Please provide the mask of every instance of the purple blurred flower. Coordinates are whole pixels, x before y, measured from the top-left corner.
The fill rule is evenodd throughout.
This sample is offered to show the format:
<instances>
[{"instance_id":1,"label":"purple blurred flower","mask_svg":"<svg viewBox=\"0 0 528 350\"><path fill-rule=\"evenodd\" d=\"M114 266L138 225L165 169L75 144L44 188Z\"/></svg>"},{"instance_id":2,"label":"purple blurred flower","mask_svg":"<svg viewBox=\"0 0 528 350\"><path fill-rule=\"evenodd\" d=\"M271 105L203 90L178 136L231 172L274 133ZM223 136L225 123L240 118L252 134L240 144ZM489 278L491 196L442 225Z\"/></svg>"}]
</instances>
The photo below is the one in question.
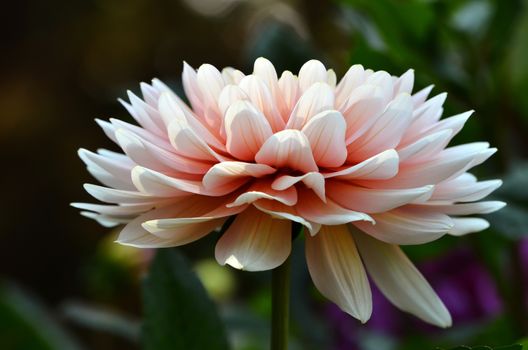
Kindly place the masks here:
<instances>
[{"instance_id":1,"label":"purple blurred flower","mask_svg":"<svg viewBox=\"0 0 528 350\"><path fill-rule=\"evenodd\" d=\"M502 309L502 303L493 280L487 270L469 249L459 249L445 256L421 264L419 268L432 285L451 313L455 325L480 321L491 318L499 314ZM377 288L372 288L373 300L373 313L371 319L364 329L373 331L393 337L397 337L415 329L417 325L415 320L408 319L406 314L396 309L381 293ZM333 305L328 305L326 315L335 330L335 350L349 350L358 348L358 339L359 323L354 320ZM522 255L527 261L523 266L528 266L528 238L522 245L523 251ZM421 322L418 326L426 331L433 330ZM528 280L528 268L525 272Z\"/></svg>"}]
</instances>

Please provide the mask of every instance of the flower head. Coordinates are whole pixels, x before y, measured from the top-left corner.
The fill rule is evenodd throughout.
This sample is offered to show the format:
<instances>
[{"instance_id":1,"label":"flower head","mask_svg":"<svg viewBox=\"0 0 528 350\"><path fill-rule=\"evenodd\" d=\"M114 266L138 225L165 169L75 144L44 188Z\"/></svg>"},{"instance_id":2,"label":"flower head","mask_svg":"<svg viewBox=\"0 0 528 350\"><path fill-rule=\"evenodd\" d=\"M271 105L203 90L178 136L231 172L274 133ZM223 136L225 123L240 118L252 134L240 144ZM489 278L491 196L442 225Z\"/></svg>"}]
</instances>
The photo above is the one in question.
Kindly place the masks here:
<instances>
[{"instance_id":1,"label":"flower head","mask_svg":"<svg viewBox=\"0 0 528 350\"><path fill-rule=\"evenodd\" d=\"M229 67L221 71L206 63L196 71L184 64L183 84L190 107L156 78L151 85L141 83L142 99L129 92L130 102L120 101L140 126L113 119L98 122L108 136L123 150L124 154L103 150L94 153L81 149L78 153L94 177L107 187L85 184L86 190L95 198L110 205L74 203L85 215L107 226L126 224L118 239L119 243L139 247L167 247L183 245L199 239L237 216L216 244L216 257L219 263L251 271L272 269L283 263L290 253L292 220L306 227L306 257L311 276L319 291L348 313L364 322L371 316L371 293L364 266L381 291L398 307L436 325L449 327L451 320L449 313L428 283L397 246L430 242L446 234L459 236L488 227L486 220L461 216L491 212L503 206L502 202L477 202L501 185L500 180L478 182L468 171L496 152L485 141L446 148L451 139L458 133L472 112L441 119L446 93L428 99L432 86L412 94L414 77L412 69L399 77L353 65L336 86L336 74L314 59L303 65L297 76L288 71L278 77L273 65L266 59L258 58L251 76Z\"/></svg>"}]
</instances>

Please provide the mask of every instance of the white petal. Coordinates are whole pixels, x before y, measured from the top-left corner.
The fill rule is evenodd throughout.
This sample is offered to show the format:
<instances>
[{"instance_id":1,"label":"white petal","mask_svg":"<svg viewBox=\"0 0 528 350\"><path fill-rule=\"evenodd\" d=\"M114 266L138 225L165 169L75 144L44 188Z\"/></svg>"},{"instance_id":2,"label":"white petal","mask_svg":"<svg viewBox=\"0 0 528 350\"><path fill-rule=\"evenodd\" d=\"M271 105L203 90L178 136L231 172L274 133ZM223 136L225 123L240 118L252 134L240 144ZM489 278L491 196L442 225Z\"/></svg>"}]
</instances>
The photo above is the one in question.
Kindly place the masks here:
<instances>
[{"instance_id":1,"label":"white petal","mask_svg":"<svg viewBox=\"0 0 528 350\"><path fill-rule=\"evenodd\" d=\"M297 102L289 118L285 128L288 129L295 129L300 130L312 117L321 112L329 109L333 109L334 105L334 96L333 89L328 84L319 82L312 85L309 89L304 92Z\"/></svg>"},{"instance_id":2,"label":"white petal","mask_svg":"<svg viewBox=\"0 0 528 350\"><path fill-rule=\"evenodd\" d=\"M326 187L328 196L338 204L348 209L359 211L366 213L381 213L401 206L409 203L431 192L432 194L433 186L426 186L417 188L403 189L371 189L358 186L345 182L333 181L329 181Z\"/></svg>"},{"instance_id":3,"label":"white petal","mask_svg":"<svg viewBox=\"0 0 528 350\"><path fill-rule=\"evenodd\" d=\"M442 150L447 144L452 136L452 130L446 129L426 136L408 145L399 149L398 150L399 157L401 163L408 160L414 162L423 160Z\"/></svg>"},{"instance_id":4,"label":"white petal","mask_svg":"<svg viewBox=\"0 0 528 350\"><path fill-rule=\"evenodd\" d=\"M267 139L273 134L270 125L264 116L249 103L245 101L237 101L228 108L225 118L225 123L227 147L228 152L238 159L248 161L253 161L256 154Z\"/></svg>"},{"instance_id":5,"label":"white petal","mask_svg":"<svg viewBox=\"0 0 528 350\"><path fill-rule=\"evenodd\" d=\"M222 236L218 242L215 249L215 255L218 262L223 265L228 264L235 268L250 271L258 271L269 270L278 267L286 260L290 253L291 249L291 223L286 220L278 220L274 219L269 215L251 207L237 216L235 220L228 229Z\"/></svg>"},{"instance_id":6,"label":"white petal","mask_svg":"<svg viewBox=\"0 0 528 350\"><path fill-rule=\"evenodd\" d=\"M412 95L412 97L415 108L419 106L423 103L424 103L432 89L433 89L434 85L429 85L429 86L419 91Z\"/></svg>"},{"instance_id":7,"label":"white petal","mask_svg":"<svg viewBox=\"0 0 528 350\"><path fill-rule=\"evenodd\" d=\"M173 205L156 210L159 217L143 222L142 227L151 233L161 238L168 239L175 239L179 237L184 245L189 242L183 236L193 235L192 231L196 224L212 221L211 226L211 230L219 226L220 219L235 215L245 210L247 206L243 206L235 208L230 208L226 207L226 203L232 200L232 196L211 198L212 197L194 196L184 199ZM209 233L201 231L205 234Z\"/></svg>"},{"instance_id":8,"label":"white petal","mask_svg":"<svg viewBox=\"0 0 528 350\"><path fill-rule=\"evenodd\" d=\"M225 116L225 114L230 106L237 101L242 100L249 100L249 98L245 92L237 85L226 85L222 91L219 97L219 101L218 102L221 113Z\"/></svg>"},{"instance_id":9,"label":"white petal","mask_svg":"<svg viewBox=\"0 0 528 350\"><path fill-rule=\"evenodd\" d=\"M256 208L270 215L274 218L288 220L299 223L306 227L309 231L311 235L315 235L321 229L321 225L311 221L307 220L300 215L295 208L286 205L275 200L262 199L252 203Z\"/></svg>"},{"instance_id":10,"label":"white petal","mask_svg":"<svg viewBox=\"0 0 528 350\"><path fill-rule=\"evenodd\" d=\"M387 150L376 155L353 166L337 171L323 174L325 178L336 178L344 180L358 179L373 180L380 180L389 179L395 176L398 172L399 157L397 151L390 149L392 150Z\"/></svg>"},{"instance_id":11,"label":"white petal","mask_svg":"<svg viewBox=\"0 0 528 350\"><path fill-rule=\"evenodd\" d=\"M171 197L186 196L190 194L195 194L210 195L214 196L223 195L230 192L230 189L225 190L225 187L212 189L205 189L203 185L200 181L185 180L168 176L162 173L143 167L137 166L132 171L132 180L136 187L142 192L153 196L164 197Z\"/></svg>"},{"instance_id":12,"label":"white petal","mask_svg":"<svg viewBox=\"0 0 528 350\"><path fill-rule=\"evenodd\" d=\"M199 115L203 115L203 109L202 94L198 86L197 80L197 76L196 71L185 62L184 63L182 78L182 81L184 90L186 96L189 100L195 113Z\"/></svg>"},{"instance_id":13,"label":"white petal","mask_svg":"<svg viewBox=\"0 0 528 350\"><path fill-rule=\"evenodd\" d=\"M321 173L315 172L310 172L300 176L292 176L286 175L280 176L275 179L271 185L273 189L278 190L284 190L294 185L299 182L303 182L305 186L313 190L316 194L321 200L326 201L325 190L325 180Z\"/></svg>"},{"instance_id":14,"label":"white petal","mask_svg":"<svg viewBox=\"0 0 528 350\"><path fill-rule=\"evenodd\" d=\"M253 105L263 113L267 119L273 131L276 132L283 129L285 124L281 116L277 106L268 87L262 79L254 75L244 77L238 86L248 95L248 96Z\"/></svg>"},{"instance_id":15,"label":"white petal","mask_svg":"<svg viewBox=\"0 0 528 350\"><path fill-rule=\"evenodd\" d=\"M369 223L355 222L354 225L361 230L369 234L379 240L389 243L401 245L420 244L431 242L445 235L454 225L450 217L441 213L414 207L402 207L402 208L379 214L373 214L372 216L376 223L375 226Z\"/></svg>"},{"instance_id":16,"label":"white petal","mask_svg":"<svg viewBox=\"0 0 528 350\"><path fill-rule=\"evenodd\" d=\"M335 303L343 310L364 323L370 318L372 310L372 300L370 286L353 238L345 225L337 226L323 226L318 234L312 237L307 235L306 242L306 259L311 277L318 290L326 297Z\"/></svg>"},{"instance_id":17,"label":"white petal","mask_svg":"<svg viewBox=\"0 0 528 350\"><path fill-rule=\"evenodd\" d=\"M394 88L394 94L395 96L399 94L400 93L406 93L410 94L412 91L414 83L414 71L413 69L409 69L401 76L395 81Z\"/></svg>"},{"instance_id":18,"label":"white petal","mask_svg":"<svg viewBox=\"0 0 528 350\"><path fill-rule=\"evenodd\" d=\"M274 101L277 106L280 112L283 108L284 102L278 83L278 79L277 74L273 65L270 61L262 57L260 57L255 60L253 74L257 76L263 80L268 87L270 91Z\"/></svg>"},{"instance_id":19,"label":"white petal","mask_svg":"<svg viewBox=\"0 0 528 350\"><path fill-rule=\"evenodd\" d=\"M130 131L123 129L116 130L116 137L121 147L128 156L137 164L155 170L169 173L177 171L192 174L203 174L210 168L210 164L203 161L190 159L178 154L172 153L154 144L142 139Z\"/></svg>"},{"instance_id":20,"label":"white petal","mask_svg":"<svg viewBox=\"0 0 528 350\"><path fill-rule=\"evenodd\" d=\"M397 96L387 107L387 108L370 128L363 135L347 146L349 154L348 161L359 161L372 156L384 150L395 148L400 142L410 122L412 113L412 103L410 95L404 93Z\"/></svg>"},{"instance_id":21,"label":"white petal","mask_svg":"<svg viewBox=\"0 0 528 350\"><path fill-rule=\"evenodd\" d=\"M347 145L351 143L366 133L378 119L386 106L384 102L383 90L379 87L375 85L362 85L355 90L339 109L343 114L347 125L346 134L346 141Z\"/></svg>"},{"instance_id":22,"label":"white petal","mask_svg":"<svg viewBox=\"0 0 528 350\"><path fill-rule=\"evenodd\" d=\"M256 182L250 187L236 198L233 202L226 205L229 207L234 207L252 203L261 199L274 200L286 205L291 206L297 203L297 192L295 187L290 187L284 190L276 190L271 187L271 181L267 180L261 180Z\"/></svg>"},{"instance_id":23,"label":"white petal","mask_svg":"<svg viewBox=\"0 0 528 350\"><path fill-rule=\"evenodd\" d=\"M298 99L300 94L297 77L293 75L290 71L284 71L281 76L278 82L279 88L284 101L284 108L281 112L284 121L288 121L287 120Z\"/></svg>"},{"instance_id":24,"label":"white petal","mask_svg":"<svg viewBox=\"0 0 528 350\"><path fill-rule=\"evenodd\" d=\"M150 233L141 226L146 221L160 218L160 212L164 208L157 210L153 210L138 217L126 225L120 233L116 242L124 245L142 248L160 248L177 246L189 243L201 238L214 230L216 227L221 226L225 219L218 219L204 222L200 222L188 227L183 230L180 228L175 230L169 238L162 238Z\"/></svg>"},{"instance_id":25,"label":"white petal","mask_svg":"<svg viewBox=\"0 0 528 350\"><path fill-rule=\"evenodd\" d=\"M308 121L301 131L307 136L310 143L313 155L316 162L319 166L326 167L336 167L340 166L345 162L347 155L347 151L345 143L345 136L346 124L342 115L337 111L329 110L318 114Z\"/></svg>"},{"instance_id":26,"label":"white petal","mask_svg":"<svg viewBox=\"0 0 528 350\"><path fill-rule=\"evenodd\" d=\"M500 201L484 201L482 202L468 203L460 204L456 204L436 205L434 204L426 206L434 210L444 213L448 215L463 215L486 214L491 213L499 210L503 208L507 203Z\"/></svg>"},{"instance_id":27,"label":"white petal","mask_svg":"<svg viewBox=\"0 0 528 350\"><path fill-rule=\"evenodd\" d=\"M454 223L454 227L449 231L449 234L455 236L460 236L465 235L471 233L478 232L486 229L490 226L488 221L480 218L452 218Z\"/></svg>"},{"instance_id":28,"label":"white petal","mask_svg":"<svg viewBox=\"0 0 528 350\"><path fill-rule=\"evenodd\" d=\"M384 243L361 233L356 232L354 236L364 263L369 274L383 294L396 306L402 310L411 313L427 322L440 327L449 327L452 323L450 314L440 299L422 275L404 254L398 246Z\"/></svg>"},{"instance_id":29,"label":"white petal","mask_svg":"<svg viewBox=\"0 0 528 350\"><path fill-rule=\"evenodd\" d=\"M316 60L310 60L304 64L301 68L299 72L299 84L301 91L305 91L309 89L314 84L318 82L327 82L327 71L324 65L320 61Z\"/></svg>"},{"instance_id":30,"label":"white petal","mask_svg":"<svg viewBox=\"0 0 528 350\"><path fill-rule=\"evenodd\" d=\"M168 126L168 130L170 141L174 148L175 152L183 156L199 160L213 162L229 160L226 158L221 156L209 147L202 137L197 134L187 122L175 118Z\"/></svg>"},{"instance_id":31,"label":"white petal","mask_svg":"<svg viewBox=\"0 0 528 350\"><path fill-rule=\"evenodd\" d=\"M123 203L129 204L152 203L159 202L161 198L147 194L142 193L135 191L120 190L116 189L99 186L91 184L84 184L84 189L91 195L98 200L109 203Z\"/></svg>"},{"instance_id":32,"label":"white petal","mask_svg":"<svg viewBox=\"0 0 528 350\"><path fill-rule=\"evenodd\" d=\"M323 225L339 225L349 223L355 221L368 221L373 222L373 219L368 215L364 213L346 209L338 205L334 202L330 200L324 202L311 191L306 189L299 192L299 198L296 206L296 209L301 216L306 219Z\"/></svg>"},{"instance_id":33,"label":"white petal","mask_svg":"<svg viewBox=\"0 0 528 350\"><path fill-rule=\"evenodd\" d=\"M238 162L232 161L234 162L224 162L216 164L206 173L202 181L203 185L208 189L212 189L216 187L222 187L233 182L244 183L251 178L259 178L274 173L275 169L266 165L261 164Z\"/></svg>"},{"instance_id":34,"label":"white petal","mask_svg":"<svg viewBox=\"0 0 528 350\"><path fill-rule=\"evenodd\" d=\"M362 65L357 64L350 67L339 83L336 88L336 105L340 109L351 95L353 91L357 88L363 83L365 78L364 73L364 69Z\"/></svg>"},{"instance_id":35,"label":"white petal","mask_svg":"<svg viewBox=\"0 0 528 350\"><path fill-rule=\"evenodd\" d=\"M103 205L87 203L71 203L71 206L80 209L96 212L100 214L111 216L136 216L149 210L153 208L155 204L149 203L144 204L142 203L137 204L111 205Z\"/></svg>"},{"instance_id":36,"label":"white petal","mask_svg":"<svg viewBox=\"0 0 528 350\"><path fill-rule=\"evenodd\" d=\"M274 134L268 138L256 155L255 159L257 163L269 165L276 168L285 167L306 172L317 171L318 168L313 157L309 142L307 138L301 131L295 130L284 130Z\"/></svg>"},{"instance_id":37,"label":"white petal","mask_svg":"<svg viewBox=\"0 0 528 350\"><path fill-rule=\"evenodd\" d=\"M225 151L225 147L218 137L211 132L207 128L194 113L187 108L184 104L174 93L169 92L165 92L160 95L158 107L162 118L167 128L173 120L177 119L185 123L209 145L217 149Z\"/></svg>"}]
</instances>

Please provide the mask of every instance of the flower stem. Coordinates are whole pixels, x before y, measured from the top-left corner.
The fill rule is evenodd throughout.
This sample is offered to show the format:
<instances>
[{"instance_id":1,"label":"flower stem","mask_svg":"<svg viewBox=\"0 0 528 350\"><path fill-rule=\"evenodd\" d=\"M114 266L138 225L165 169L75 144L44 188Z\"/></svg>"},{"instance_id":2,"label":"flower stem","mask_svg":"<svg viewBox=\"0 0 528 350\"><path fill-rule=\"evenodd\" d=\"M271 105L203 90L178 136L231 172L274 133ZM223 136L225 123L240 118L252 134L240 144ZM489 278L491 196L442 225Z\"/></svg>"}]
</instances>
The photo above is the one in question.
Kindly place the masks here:
<instances>
[{"instance_id":1,"label":"flower stem","mask_svg":"<svg viewBox=\"0 0 528 350\"><path fill-rule=\"evenodd\" d=\"M289 256L283 264L272 271L272 315L271 338L271 350L286 350L288 346L289 320L290 276L290 272L291 266Z\"/></svg>"}]
</instances>

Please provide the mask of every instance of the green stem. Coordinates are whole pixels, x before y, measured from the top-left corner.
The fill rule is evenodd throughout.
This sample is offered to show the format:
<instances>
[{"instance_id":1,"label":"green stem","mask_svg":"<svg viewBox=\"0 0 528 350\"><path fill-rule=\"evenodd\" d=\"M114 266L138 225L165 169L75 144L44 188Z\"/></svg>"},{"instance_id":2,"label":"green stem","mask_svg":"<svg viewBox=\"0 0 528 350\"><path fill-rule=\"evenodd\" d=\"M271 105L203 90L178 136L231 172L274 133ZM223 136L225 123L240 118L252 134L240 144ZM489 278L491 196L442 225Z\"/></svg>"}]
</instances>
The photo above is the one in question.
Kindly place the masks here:
<instances>
[{"instance_id":1,"label":"green stem","mask_svg":"<svg viewBox=\"0 0 528 350\"><path fill-rule=\"evenodd\" d=\"M289 256L283 264L272 271L272 315L271 338L271 350L286 350L288 346L289 320L289 309L290 287L290 272L291 266Z\"/></svg>"}]
</instances>

